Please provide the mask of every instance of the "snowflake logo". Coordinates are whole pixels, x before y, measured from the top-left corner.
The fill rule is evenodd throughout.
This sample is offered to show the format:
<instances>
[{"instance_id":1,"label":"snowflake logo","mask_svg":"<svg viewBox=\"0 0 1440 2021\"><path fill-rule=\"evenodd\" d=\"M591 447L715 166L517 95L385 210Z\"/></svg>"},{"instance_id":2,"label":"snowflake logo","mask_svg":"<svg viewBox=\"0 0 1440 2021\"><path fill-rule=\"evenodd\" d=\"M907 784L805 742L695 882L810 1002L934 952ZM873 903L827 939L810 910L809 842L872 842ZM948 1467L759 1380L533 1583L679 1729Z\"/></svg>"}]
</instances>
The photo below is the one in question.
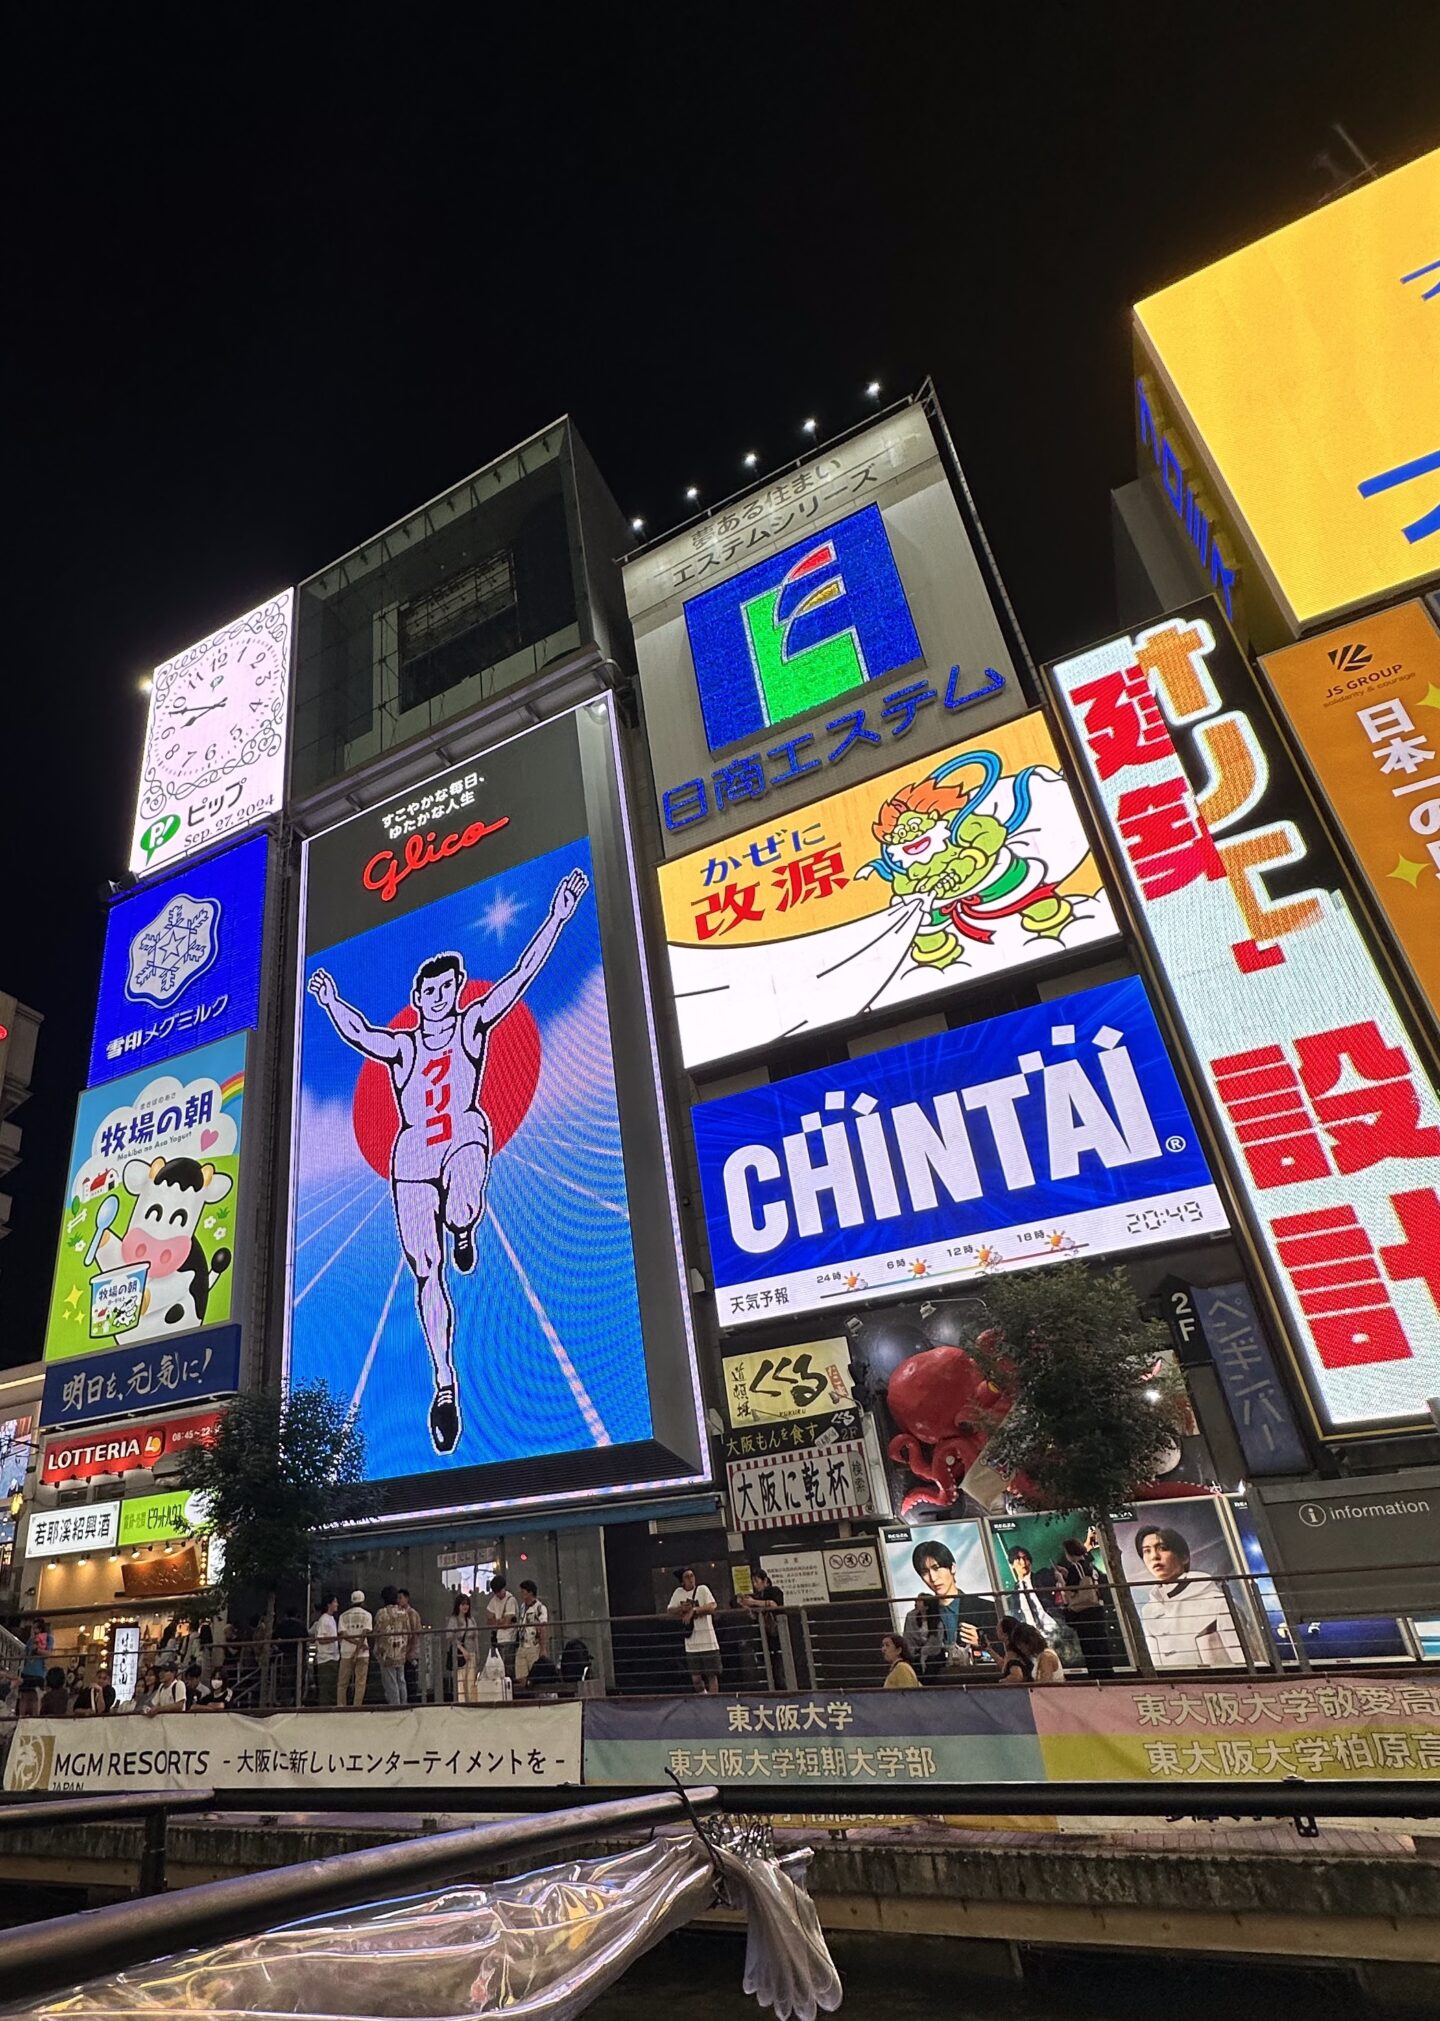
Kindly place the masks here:
<instances>
[{"instance_id":1,"label":"snowflake logo","mask_svg":"<svg viewBox=\"0 0 1440 2021\"><path fill-rule=\"evenodd\" d=\"M212 967L219 953L218 929L221 907L214 899L195 899L183 893L167 899L160 913L131 939L125 993L131 999L165 1007L172 1003L194 979Z\"/></svg>"}]
</instances>

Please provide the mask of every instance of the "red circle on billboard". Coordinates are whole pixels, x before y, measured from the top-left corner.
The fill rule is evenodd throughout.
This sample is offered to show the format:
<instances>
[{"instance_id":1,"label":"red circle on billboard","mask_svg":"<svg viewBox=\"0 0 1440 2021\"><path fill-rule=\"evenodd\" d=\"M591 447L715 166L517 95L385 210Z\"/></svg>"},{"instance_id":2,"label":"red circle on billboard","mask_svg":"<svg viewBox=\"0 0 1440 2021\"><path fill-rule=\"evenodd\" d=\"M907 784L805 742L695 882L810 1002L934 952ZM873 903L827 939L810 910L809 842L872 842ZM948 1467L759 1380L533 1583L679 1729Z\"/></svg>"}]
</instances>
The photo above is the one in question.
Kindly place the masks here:
<instances>
[{"instance_id":1,"label":"red circle on billboard","mask_svg":"<svg viewBox=\"0 0 1440 2021\"><path fill-rule=\"evenodd\" d=\"M491 1125L493 1149L498 1150L515 1134L527 1114L537 1089L542 1053L539 1029L532 1014L523 1001L515 1003L490 1033L479 1097ZM391 1152L400 1127L390 1070L380 1062L364 1061L357 1079L352 1104L352 1120L356 1144L368 1163L381 1177L389 1177ZM461 1009L487 994L492 983L472 978L465 985L459 1000ZM392 1030L412 1030L418 1026L418 1013L408 1004L387 1022Z\"/></svg>"}]
</instances>

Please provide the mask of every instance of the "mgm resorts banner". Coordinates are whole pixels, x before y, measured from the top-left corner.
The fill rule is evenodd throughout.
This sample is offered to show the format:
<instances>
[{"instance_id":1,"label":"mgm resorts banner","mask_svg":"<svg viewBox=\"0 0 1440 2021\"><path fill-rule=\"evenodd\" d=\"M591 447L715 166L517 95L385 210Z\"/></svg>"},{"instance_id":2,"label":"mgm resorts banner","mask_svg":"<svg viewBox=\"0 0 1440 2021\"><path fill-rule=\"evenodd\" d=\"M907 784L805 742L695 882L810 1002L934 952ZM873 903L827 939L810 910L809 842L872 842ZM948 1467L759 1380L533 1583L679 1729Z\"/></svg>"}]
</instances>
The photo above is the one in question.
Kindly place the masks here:
<instances>
[{"instance_id":1,"label":"mgm resorts banner","mask_svg":"<svg viewBox=\"0 0 1440 2021\"><path fill-rule=\"evenodd\" d=\"M167 1713L155 1716L21 1721L5 1764L4 1789L9 1794L65 1793L91 1795L198 1789L275 1792L278 1798L309 1789L408 1790L449 1799L455 1792L540 1789L578 1784L581 1778L581 1710L578 1704L414 1708L366 1714L357 1710L288 1713L261 1718L230 1712Z\"/></svg>"},{"instance_id":2,"label":"mgm resorts banner","mask_svg":"<svg viewBox=\"0 0 1440 2021\"><path fill-rule=\"evenodd\" d=\"M769 820L660 868L659 881L684 1065L691 1069L806 1031L818 1030L991 979L1018 966L1048 960L1116 934L1114 917L1044 718L1039 711L927 758L915 757L874 779Z\"/></svg>"},{"instance_id":3,"label":"mgm resorts banner","mask_svg":"<svg viewBox=\"0 0 1440 2021\"><path fill-rule=\"evenodd\" d=\"M365 1437L368 1476L387 1485L387 1512L535 1506L584 1494L694 1483L708 1478L679 1242L616 736L608 704L598 700L486 752L464 778L372 808L307 843L292 1204L289 1379L325 1382L346 1400Z\"/></svg>"},{"instance_id":4,"label":"mgm resorts banner","mask_svg":"<svg viewBox=\"0 0 1440 2021\"><path fill-rule=\"evenodd\" d=\"M1225 1218L1143 986L1132 978L700 1105L693 1118L721 1325L737 1326L795 1312L973 1278L986 1270L1105 1254L1224 1229Z\"/></svg>"},{"instance_id":5,"label":"mgm resorts banner","mask_svg":"<svg viewBox=\"0 0 1440 2021\"><path fill-rule=\"evenodd\" d=\"M1042 1783L1099 1782L1165 1783L1355 1779L1440 1780L1440 1683L1348 1678L1341 1682L1243 1680L1217 1688L1155 1683L893 1691L867 1690L810 1695L589 1701L583 1711L586 1785L667 1786L671 1774L686 1782L744 1788L748 1796L775 1787L842 1786L857 1795L989 1782Z\"/></svg>"}]
</instances>

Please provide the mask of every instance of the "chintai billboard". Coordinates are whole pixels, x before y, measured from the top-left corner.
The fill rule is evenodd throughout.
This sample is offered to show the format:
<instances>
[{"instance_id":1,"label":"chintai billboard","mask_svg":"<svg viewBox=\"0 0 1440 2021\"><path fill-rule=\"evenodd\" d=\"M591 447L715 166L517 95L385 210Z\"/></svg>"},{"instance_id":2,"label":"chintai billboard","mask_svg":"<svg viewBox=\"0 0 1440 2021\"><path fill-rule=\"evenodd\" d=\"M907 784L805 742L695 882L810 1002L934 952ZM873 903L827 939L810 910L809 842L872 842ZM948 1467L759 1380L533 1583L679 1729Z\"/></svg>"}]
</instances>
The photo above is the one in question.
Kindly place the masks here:
<instances>
[{"instance_id":1,"label":"chintai billboard","mask_svg":"<svg viewBox=\"0 0 1440 2021\"><path fill-rule=\"evenodd\" d=\"M291 1238L290 1380L324 1379L349 1405L365 1437L368 1475L388 1485L391 1511L512 1506L707 1478L691 1340L616 746L606 703L592 703L485 754L460 806L428 794L380 805L307 844Z\"/></svg>"},{"instance_id":2,"label":"chintai billboard","mask_svg":"<svg viewBox=\"0 0 1440 2021\"><path fill-rule=\"evenodd\" d=\"M693 1116L721 1325L730 1326L973 1278L989 1270L1105 1254L1224 1229L1224 1214L1142 984L1132 978L700 1105Z\"/></svg>"}]
</instances>

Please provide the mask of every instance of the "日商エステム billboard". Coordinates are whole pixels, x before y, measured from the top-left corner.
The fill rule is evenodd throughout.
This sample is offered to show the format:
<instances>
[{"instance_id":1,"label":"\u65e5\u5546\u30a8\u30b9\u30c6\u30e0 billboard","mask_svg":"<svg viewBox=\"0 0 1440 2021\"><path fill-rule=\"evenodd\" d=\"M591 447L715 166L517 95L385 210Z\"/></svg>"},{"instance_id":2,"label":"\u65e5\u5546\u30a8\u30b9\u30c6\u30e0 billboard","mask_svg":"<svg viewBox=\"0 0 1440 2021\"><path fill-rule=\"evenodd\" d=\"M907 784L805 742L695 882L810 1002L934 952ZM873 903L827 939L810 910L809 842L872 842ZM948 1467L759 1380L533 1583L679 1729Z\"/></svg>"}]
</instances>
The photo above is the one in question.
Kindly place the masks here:
<instances>
[{"instance_id":1,"label":"\u65e5\u5546\u30a8\u30b9\u30c6\u30e0 billboard","mask_svg":"<svg viewBox=\"0 0 1440 2021\"><path fill-rule=\"evenodd\" d=\"M660 867L659 880L684 1064L692 1068L806 1031L926 998L1115 935L1114 917L1042 714L1038 712L819 800Z\"/></svg>"},{"instance_id":2,"label":"\u65e5\u5546\u30a8\u30b9\u30c6\u30e0 billboard","mask_svg":"<svg viewBox=\"0 0 1440 2021\"><path fill-rule=\"evenodd\" d=\"M1209 602L1056 664L1050 678L1093 786L1093 799L1194 1058L1320 1422L1333 1431L1422 1418L1440 1380L1440 1099L1352 908L1346 876L1258 699L1253 675Z\"/></svg>"},{"instance_id":3,"label":"\u65e5\u5546\u30a8\u30b9\u30c6\u30e0 billboard","mask_svg":"<svg viewBox=\"0 0 1440 2021\"><path fill-rule=\"evenodd\" d=\"M236 1033L154 1069L144 1069L85 1092L79 1101L45 1344L45 1360L61 1361L111 1348L159 1345L231 1317L245 1085L246 1035Z\"/></svg>"},{"instance_id":4,"label":"\u65e5\u5546\u30a8\u30b9\u30c6\u30e0 billboard","mask_svg":"<svg viewBox=\"0 0 1440 2021\"><path fill-rule=\"evenodd\" d=\"M483 755L469 805L430 801L427 822L416 821L413 799L379 806L308 843L292 1225L289 1365L292 1381L323 1378L351 1404L366 1440L369 1476L389 1484L391 1508L501 1506L705 1476L691 1348L614 738L606 704L591 704Z\"/></svg>"},{"instance_id":5,"label":"\u65e5\u5546\u30a8\u30b9\u30c6\u30e0 billboard","mask_svg":"<svg viewBox=\"0 0 1440 2021\"><path fill-rule=\"evenodd\" d=\"M746 827L773 810L777 824L821 790L871 777L913 752L917 757L1020 713L1024 706L1015 661L973 534L962 517L924 408L913 403L637 557L624 569L627 606L635 633L646 728L668 855Z\"/></svg>"},{"instance_id":6,"label":"\u65e5\u5546\u30a8\u30b9\u30c6\u30e0 billboard","mask_svg":"<svg viewBox=\"0 0 1440 2021\"><path fill-rule=\"evenodd\" d=\"M869 503L835 521L824 532L775 549L718 587L700 590L684 602L685 620L709 748L716 751L831 701L856 687L919 661L922 650L879 507Z\"/></svg>"},{"instance_id":7,"label":"\u65e5\u5546\u30a8\u30b9\u30c6\u30e0 billboard","mask_svg":"<svg viewBox=\"0 0 1440 2021\"><path fill-rule=\"evenodd\" d=\"M89 1077L91 1086L156 1065L204 1043L257 1026L268 838L256 836L170 877L147 883L113 903L108 913Z\"/></svg>"},{"instance_id":8,"label":"\u65e5\u5546\u30a8\u30b9\u30c6\u30e0 billboard","mask_svg":"<svg viewBox=\"0 0 1440 2021\"><path fill-rule=\"evenodd\" d=\"M138 874L169 867L276 812L283 802L293 600L289 588L154 670L129 868Z\"/></svg>"},{"instance_id":9,"label":"\u65e5\u5546\u30a8\u30b9\u30c6\u30e0 billboard","mask_svg":"<svg viewBox=\"0 0 1440 2021\"><path fill-rule=\"evenodd\" d=\"M721 1324L731 1326L971 1278L986 1270L1098 1255L1223 1229L1226 1221L1143 986L1132 978L700 1105L692 1112Z\"/></svg>"}]
</instances>

